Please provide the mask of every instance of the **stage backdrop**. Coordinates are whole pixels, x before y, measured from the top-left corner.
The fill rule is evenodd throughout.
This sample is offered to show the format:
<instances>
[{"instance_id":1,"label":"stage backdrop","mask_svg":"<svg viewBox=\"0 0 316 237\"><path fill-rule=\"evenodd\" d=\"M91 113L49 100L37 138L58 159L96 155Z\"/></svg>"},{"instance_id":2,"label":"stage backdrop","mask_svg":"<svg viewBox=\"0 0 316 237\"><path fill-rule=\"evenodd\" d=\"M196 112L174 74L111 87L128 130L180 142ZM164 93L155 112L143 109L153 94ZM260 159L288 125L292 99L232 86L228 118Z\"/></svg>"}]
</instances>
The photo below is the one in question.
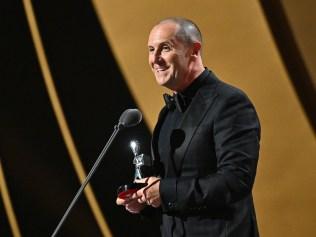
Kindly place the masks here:
<instances>
[{"instance_id":1,"label":"stage backdrop","mask_svg":"<svg viewBox=\"0 0 316 237\"><path fill-rule=\"evenodd\" d=\"M121 207L115 205L116 187L133 179L132 153L128 146L132 139L140 140L142 152L149 154L151 133L160 109L163 105L162 94L165 90L157 86L147 63L147 38L152 26L161 19L170 16L183 16L191 19L199 25L204 36L203 57L206 66L212 70L223 80L243 89L255 104L262 124L262 139L259 165L254 190L254 197L261 236L277 237L282 236L312 236L316 231L315 201L316 161L316 110L314 104L316 100L316 57L315 0L220 1L210 0L195 1L183 0L156 1L136 0L49 1L13 0L1 4L1 31L0 110L0 236L50 236L86 175L111 134L120 115L125 109L138 107L144 115L144 120L139 126L123 131L113 145L84 193L61 229L60 236L159 236L158 220L150 221L128 213Z\"/></svg>"}]
</instances>

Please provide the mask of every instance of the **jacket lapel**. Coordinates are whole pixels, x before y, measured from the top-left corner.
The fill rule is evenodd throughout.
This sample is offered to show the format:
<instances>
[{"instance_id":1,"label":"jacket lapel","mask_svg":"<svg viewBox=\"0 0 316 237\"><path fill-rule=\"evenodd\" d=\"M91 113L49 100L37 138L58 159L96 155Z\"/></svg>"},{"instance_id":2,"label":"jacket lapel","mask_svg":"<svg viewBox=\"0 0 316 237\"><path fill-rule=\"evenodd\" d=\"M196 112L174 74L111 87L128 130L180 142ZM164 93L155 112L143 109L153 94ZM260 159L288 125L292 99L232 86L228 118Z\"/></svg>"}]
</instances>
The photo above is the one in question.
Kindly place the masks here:
<instances>
[{"instance_id":1,"label":"jacket lapel","mask_svg":"<svg viewBox=\"0 0 316 237\"><path fill-rule=\"evenodd\" d=\"M166 116L168 112L168 108L165 106L164 106L159 114L157 123L154 129L151 142L151 153L155 168L159 170L157 170L158 175L159 173L163 178L164 174L160 173L164 170L160 167L161 165L158 149L158 141L161 127ZM164 167L167 168L169 167Z\"/></svg>"},{"instance_id":2,"label":"jacket lapel","mask_svg":"<svg viewBox=\"0 0 316 237\"><path fill-rule=\"evenodd\" d=\"M211 83L201 87L197 92L197 93L190 105L187 109L183 118L179 125L178 129L184 131L185 137L184 141L179 148L175 151L173 159L176 167L175 168L177 172L177 176L180 176L181 169L185 155L194 134L201 123L207 112L210 108L215 100L217 95L216 90L217 83L214 74L210 74L214 76L211 79Z\"/></svg>"}]
</instances>

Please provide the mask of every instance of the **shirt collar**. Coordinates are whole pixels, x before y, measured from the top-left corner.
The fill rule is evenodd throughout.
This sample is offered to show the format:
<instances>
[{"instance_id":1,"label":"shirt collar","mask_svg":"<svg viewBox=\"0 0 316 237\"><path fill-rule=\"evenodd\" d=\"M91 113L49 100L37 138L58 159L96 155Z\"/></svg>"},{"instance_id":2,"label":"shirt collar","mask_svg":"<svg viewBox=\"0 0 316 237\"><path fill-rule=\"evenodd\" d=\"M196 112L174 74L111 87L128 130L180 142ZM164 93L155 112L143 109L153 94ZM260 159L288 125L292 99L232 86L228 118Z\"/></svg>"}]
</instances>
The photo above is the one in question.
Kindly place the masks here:
<instances>
[{"instance_id":1,"label":"shirt collar","mask_svg":"<svg viewBox=\"0 0 316 237\"><path fill-rule=\"evenodd\" d=\"M186 97L193 98L196 93L198 90L202 85L205 79L209 74L209 71L206 67L205 69L190 85L183 91L178 93Z\"/></svg>"}]
</instances>

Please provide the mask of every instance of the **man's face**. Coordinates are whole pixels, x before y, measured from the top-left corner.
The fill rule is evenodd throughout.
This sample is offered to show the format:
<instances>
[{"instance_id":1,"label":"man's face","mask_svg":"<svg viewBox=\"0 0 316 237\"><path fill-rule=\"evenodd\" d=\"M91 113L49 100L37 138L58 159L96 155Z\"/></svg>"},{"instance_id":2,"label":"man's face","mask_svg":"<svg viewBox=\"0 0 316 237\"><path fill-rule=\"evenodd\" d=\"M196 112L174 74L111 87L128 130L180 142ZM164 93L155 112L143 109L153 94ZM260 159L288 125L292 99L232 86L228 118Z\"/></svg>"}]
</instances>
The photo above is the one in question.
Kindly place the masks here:
<instances>
[{"instance_id":1,"label":"man's face","mask_svg":"<svg viewBox=\"0 0 316 237\"><path fill-rule=\"evenodd\" d=\"M177 88L181 88L181 86L188 75L189 71L190 53L190 47L184 43L175 36L178 27L175 23L167 22L168 23L163 23L154 27L151 32L149 36L148 44L149 54L149 64L155 76L156 80L159 85L164 86L172 90L176 90Z\"/></svg>"}]
</instances>

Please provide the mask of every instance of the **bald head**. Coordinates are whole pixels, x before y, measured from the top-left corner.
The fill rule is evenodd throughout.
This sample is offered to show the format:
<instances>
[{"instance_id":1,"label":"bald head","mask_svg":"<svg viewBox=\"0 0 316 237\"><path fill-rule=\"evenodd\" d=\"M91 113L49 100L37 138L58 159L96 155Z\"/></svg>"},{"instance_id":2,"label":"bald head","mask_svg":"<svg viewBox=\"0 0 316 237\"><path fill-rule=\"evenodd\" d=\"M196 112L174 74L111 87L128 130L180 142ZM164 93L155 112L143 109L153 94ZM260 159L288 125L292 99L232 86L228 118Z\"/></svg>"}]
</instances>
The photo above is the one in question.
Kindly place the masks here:
<instances>
[{"instance_id":1,"label":"bald head","mask_svg":"<svg viewBox=\"0 0 316 237\"><path fill-rule=\"evenodd\" d=\"M178 27L176 34L176 37L183 42L189 45L193 44L195 42L199 42L202 46L202 36L200 31L198 27L195 23L188 19L179 17L169 17L171 18L166 18L160 21L157 25L158 25L166 23L175 23Z\"/></svg>"}]
</instances>

